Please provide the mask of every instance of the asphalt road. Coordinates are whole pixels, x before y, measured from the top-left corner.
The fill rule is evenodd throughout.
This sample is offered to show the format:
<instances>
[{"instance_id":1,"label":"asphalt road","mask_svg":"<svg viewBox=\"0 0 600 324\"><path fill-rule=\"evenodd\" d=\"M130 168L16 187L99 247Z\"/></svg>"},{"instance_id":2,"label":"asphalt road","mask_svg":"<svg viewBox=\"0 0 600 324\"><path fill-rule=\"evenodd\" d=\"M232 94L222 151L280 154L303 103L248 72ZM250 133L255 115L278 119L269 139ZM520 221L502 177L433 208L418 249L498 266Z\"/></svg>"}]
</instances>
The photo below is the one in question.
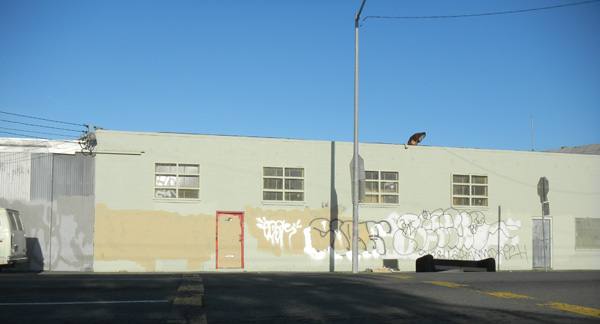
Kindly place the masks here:
<instances>
[{"instance_id":1,"label":"asphalt road","mask_svg":"<svg viewBox=\"0 0 600 324\"><path fill-rule=\"evenodd\" d=\"M292 273L202 274L205 287L205 310L208 323L417 323L600 323L600 272L547 272L451 273L396 273L392 274Z\"/></svg>"},{"instance_id":2,"label":"asphalt road","mask_svg":"<svg viewBox=\"0 0 600 324\"><path fill-rule=\"evenodd\" d=\"M248 273L242 272L170 274L136 274L0 273L0 319L4 323L195 323L441 323L600 323L600 270L575 272L424 273L288 273Z\"/></svg>"}]
</instances>

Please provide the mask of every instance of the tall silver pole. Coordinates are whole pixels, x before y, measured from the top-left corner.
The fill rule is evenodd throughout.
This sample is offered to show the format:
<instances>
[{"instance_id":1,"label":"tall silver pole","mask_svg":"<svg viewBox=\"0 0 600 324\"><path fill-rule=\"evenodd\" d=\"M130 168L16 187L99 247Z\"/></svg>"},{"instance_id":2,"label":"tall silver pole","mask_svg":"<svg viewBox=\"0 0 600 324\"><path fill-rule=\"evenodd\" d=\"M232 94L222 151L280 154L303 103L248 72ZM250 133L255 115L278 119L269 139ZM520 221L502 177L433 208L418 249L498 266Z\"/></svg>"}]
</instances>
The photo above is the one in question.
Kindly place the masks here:
<instances>
[{"instance_id":1,"label":"tall silver pole","mask_svg":"<svg viewBox=\"0 0 600 324\"><path fill-rule=\"evenodd\" d=\"M500 267L501 247L501 237L500 239L501 231L501 206L498 206L498 245L497 262L498 262L497 266L497 270L500 271Z\"/></svg>"},{"instance_id":2,"label":"tall silver pole","mask_svg":"<svg viewBox=\"0 0 600 324\"><path fill-rule=\"evenodd\" d=\"M359 40L359 23L360 15L365 4L366 0L363 1L359 11L355 17L355 78L354 101L354 134L353 173L353 227L352 250L352 273L358 273L358 249L359 221L359 178L358 163L359 149L358 142L359 110L359 103L358 99L359 89L359 78L358 74L359 58L359 52L358 48Z\"/></svg>"},{"instance_id":3,"label":"tall silver pole","mask_svg":"<svg viewBox=\"0 0 600 324\"><path fill-rule=\"evenodd\" d=\"M542 202L542 225L543 243L543 247L544 267L546 273L547 271L547 259L546 246L547 248L546 239L545 222L545 218L543 204Z\"/></svg>"}]
</instances>

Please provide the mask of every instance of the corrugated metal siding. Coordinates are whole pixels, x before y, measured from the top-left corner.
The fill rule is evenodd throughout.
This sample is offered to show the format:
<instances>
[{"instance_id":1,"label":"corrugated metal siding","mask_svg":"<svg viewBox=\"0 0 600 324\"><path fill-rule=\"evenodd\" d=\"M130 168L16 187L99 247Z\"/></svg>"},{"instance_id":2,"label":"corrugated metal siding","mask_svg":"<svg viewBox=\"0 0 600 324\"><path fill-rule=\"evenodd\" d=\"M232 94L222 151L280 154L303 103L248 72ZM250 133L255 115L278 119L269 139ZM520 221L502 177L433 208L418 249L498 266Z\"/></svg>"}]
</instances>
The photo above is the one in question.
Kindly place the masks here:
<instances>
[{"instance_id":1,"label":"corrugated metal siding","mask_svg":"<svg viewBox=\"0 0 600 324\"><path fill-rule=\"evenodd\" d=\"M80 154L68 155L41 153L4 153L0 154L0 206L19 210L26 231L29 262L19 268L29 270L92 271L93 267L94 185L94 158Z\"/></svg>"},{"instance_id":2,"label":"corrugated metal siding","mask_svg":"<svg viewBox=\"0 0 600 324\"><path fill-rule=\"evenodd\" d=\"M18 153L14 152L7 153L3 151L0 155L0 198L10 201L15 200L29 200L29 180L31 171L30 162L31 153L21 152Z\"/></svg>"},{"instance_id":3,"label":"corrugated metal siding","mask_svg":"<svg viewBox=\"0 0 600 324\"><path fill-rule=\"evenodd\" d=\"M52 198L52 170L53 154L43 153L38 153L36 154L32 154L31 161L31 176L30 183L31 190L30 198L32 201L39 200L45 200L49 202Z\"/></svg>"},{"instance_id":4,"label":"corrugated metal siding","mask_svg":"<svg viewBox=\"0 0 600 324\"><path fill-rule=\"evenodd\" d=\"M53 206L51 242L51 252L52 258L51 270L66 271L93 271L94 209L94 157L78 154L74 156L68 155L54 155L53 166Z\"/></svg>"},{"instance_id":5,"label":"corrugated metal siding","mask_svg":"<svg viewBox=\"0 0 600 324\"><path fill-rule=\"evenodd\" d=\"M31 163L30 194L29 204L23 207L21 213L28 237L27 243L29 262L28 269L36 271L51 269L50 257L51 251L50 246L52 211L52 184L53 154L47 153L37 153L31 155Z\"/></svg>"}]
</instances>

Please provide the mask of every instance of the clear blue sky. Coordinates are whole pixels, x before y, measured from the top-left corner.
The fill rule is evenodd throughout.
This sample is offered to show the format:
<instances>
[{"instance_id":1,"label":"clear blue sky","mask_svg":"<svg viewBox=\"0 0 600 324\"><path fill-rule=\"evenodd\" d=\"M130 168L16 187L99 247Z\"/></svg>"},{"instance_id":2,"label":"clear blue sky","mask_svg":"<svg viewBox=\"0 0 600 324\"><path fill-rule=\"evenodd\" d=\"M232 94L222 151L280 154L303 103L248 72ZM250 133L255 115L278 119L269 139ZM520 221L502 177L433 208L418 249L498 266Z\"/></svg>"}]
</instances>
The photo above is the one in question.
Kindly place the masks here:
<instances>
[{"instance_id":1,"label":"clear blue sky","mask_svg":"<svg viewBox=\"0 0 600 324\"><path fill-rule=\"evenodd\" d=\"M354 16L360 8L361 0L249 1L31 1L0 0L0 111L81 124L89 124L115 130L257 136L352 142L353 138L354 74ZM360 28L360 142L405 143L413 133L424 131L428 134L421 145L519 150L531 150L531 119L533 115L536 150L600 143L600 2L524 13L449 19L366 19ZM581 0L431 1L419 0L387 1L367 0L361 16L435 16L500 12L566 4ZM65 132L0 121L0 137L17 137L6 132L43 137L61 138L31 132ZM0 119L75 129L82 128L0 114Z\"/></svg>"}]
</instances>

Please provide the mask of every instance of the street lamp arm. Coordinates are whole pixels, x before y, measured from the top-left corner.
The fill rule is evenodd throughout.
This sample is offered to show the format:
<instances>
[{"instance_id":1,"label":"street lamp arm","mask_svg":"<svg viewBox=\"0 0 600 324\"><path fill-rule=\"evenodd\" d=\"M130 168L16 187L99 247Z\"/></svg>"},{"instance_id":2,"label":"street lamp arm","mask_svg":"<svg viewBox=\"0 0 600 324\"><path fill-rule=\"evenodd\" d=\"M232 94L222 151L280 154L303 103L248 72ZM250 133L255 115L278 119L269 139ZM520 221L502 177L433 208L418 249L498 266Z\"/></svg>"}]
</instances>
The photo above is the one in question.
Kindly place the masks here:
<instances>
[{"instance_id":1,"label":"street lamp arm","mask_svg":"<svg viewBox=\"0 0 600 324\"><path fill-rule=\"evenodd\" d=\"M359 10L357 14L356 13L355 21L355 25L358 29L358 24L360 17L362 11L365 4L366 0L363 0L363 1Z\"/></svg>"}]
</instances>

